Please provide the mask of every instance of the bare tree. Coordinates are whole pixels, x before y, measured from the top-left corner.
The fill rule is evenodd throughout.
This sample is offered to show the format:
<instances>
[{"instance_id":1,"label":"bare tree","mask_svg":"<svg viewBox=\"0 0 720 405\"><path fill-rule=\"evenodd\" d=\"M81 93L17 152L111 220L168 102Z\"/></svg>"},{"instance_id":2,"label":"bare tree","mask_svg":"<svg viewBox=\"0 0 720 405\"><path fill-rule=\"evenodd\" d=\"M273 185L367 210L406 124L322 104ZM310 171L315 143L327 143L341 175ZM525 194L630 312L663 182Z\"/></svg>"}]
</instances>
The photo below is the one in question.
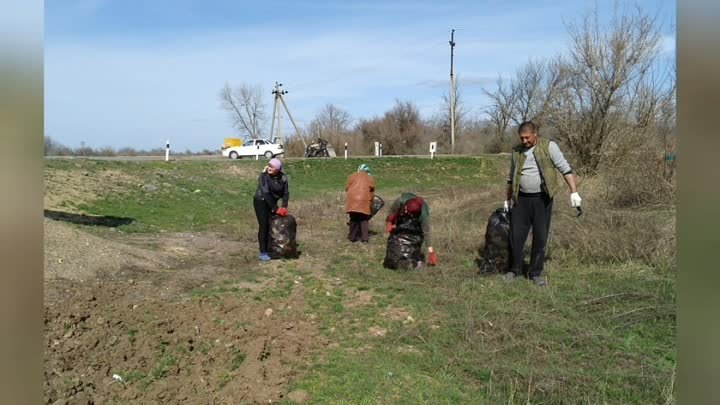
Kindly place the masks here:
<instances>
[{"instance_id":1,"label":"bare tree","mask_svg":"<svg viewBox=\"0 0 720 405\"><path fill-rule=\"evenodd\" d=\"M350 114L346 111L328 102L322 109L313 120L310 125L312 133L322 137L332 136L336 137L344 134L349 131L349 126L352 120Z\"/></svg>"},{"instance_id":2,"label":"bare tree","mask_svg":"<svg viewBox=\"0 0 720 405\"><path fill-rule=\"evenodd\" d=\"M495 129L495 133L497 140L502 140L511 121L514 113L517 96L516 91L516 87L509 83L500 76L496 82L496 87L494 91L483 90L484 94L490 98L490 103L486 111Z\"/></svg>"},{"instance_id":3,"label":"bare tree","mask_svg":"<svg viewBox=\"0 0 720 405\"><path fill-rule=\"evenodd\" d=\"M608 31L602 30L596 10L585 17L581 24L569 25L570 45L566 77L557 98L553 102L553 112L550 120L559 137L570 148L578 162L590 173L596 171L614 134L619 133L626 123L629 104L639 105L634 100L633 84L645 77L659 53L660 35L654 19L637 9L632 13L616 13Z\"/></svg>"},{"instance_id":4,"label":"bare tree","mask_svg":"<svg viewBox=\"0 0 720 405\"><path fill-rule=\"evenodd\" d=\"M652 66L635 80L631 85L626 109L634 126L640 128L645 128L656 125L674 126L674 108L676 84L675 71L675 63L666 63L664 64L656 64Z\"/></svg>"},{"instance_id":5,"label":"bare tree","mask_svg":"<svg viewBox=\"0 0 720 405\"><path fill-rule=\"evenodd\" d=\"M419 111L416 105L409 101L404 101L396 100L394 107L385 113L383 117L369 120L362 120L359 125L359 130L362 134L366 144L370 145L377 141L383 143L383 153L392 155L415 152L419 145L425 130Z\"/></svg>"},{"instance_id":6,"label":"bare tree","mask_svg":"<svg viewBox=\"0 0 720 405\"><path fill-rule=\"evenodd\" d=\"M261 137L266 117L266 105L263 100L265 94L260 86L253 86L243 83L233 89L227 82L220 92L219 97L223 109L229 112L234 127L241 131L245 131L253 138L257 138Z\"/></svg>"},{"instance_id":7,"label":"bare tree","mask_svg":"<svg viewBox=\"0 0 720 405\"><path fill-rule=\"evenodd\" d=\"M44 156L65 156L72 155L72 149L64 145L47 135L45 135L44 140Z\"/></svg>"},{"instance_id":8,"label":"bare tree","mask_svg":"<svg viewBox=\"0 0 720 405\"><path fill-rule=\"evenodd\" d=\"M535 61L530 61L518 70L514 79L511 84L511 92L514 96L511 119L517 126L526 121L532 121L541 126L549 113L553 101L557 96L561 88L566 69L564 62L559 57L551 60Z\"/></svg>"}]
</instances>

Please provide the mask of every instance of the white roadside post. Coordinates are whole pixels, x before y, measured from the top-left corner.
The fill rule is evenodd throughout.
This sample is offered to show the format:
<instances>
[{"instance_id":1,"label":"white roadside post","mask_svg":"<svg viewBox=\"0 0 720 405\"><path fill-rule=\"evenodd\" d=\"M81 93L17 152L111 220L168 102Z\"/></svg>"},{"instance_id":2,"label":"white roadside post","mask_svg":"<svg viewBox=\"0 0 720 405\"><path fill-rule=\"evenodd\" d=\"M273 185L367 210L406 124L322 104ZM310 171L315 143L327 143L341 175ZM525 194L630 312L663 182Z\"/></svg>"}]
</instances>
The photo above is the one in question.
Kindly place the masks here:
<instances>
[{"instance_id":1,"label":"white roadside post","mask_svg":"<svg viewBox=\"0 0 720 405\"><path fill-rule=\"evenodd\" d=\"M165 157L165 161L167 162L169 161L170 145L169 140L170 139L166 140L166 146Z\"/></svg>"},{"instance_id":2,"label":"white roadside post","mask_svg":"<svg viewBox=\"0 0 720 405\"><path fill-rule=\"evenodd\" d=\"M379 156L381 157L383 156L383 152L382 143L380 143L379 146Z\"/></svg>"},{"instance_id":3,"label":"white roadside post","mask_svg":"<svg viewBox=\"0 0 720 405\"><path fill-rule=\"evenodd\" d=\"M375 142L375 156L378 157L380 156L380 144L379 142Z\"/></svg>"},{"instance_id":4,"label":"white roadside post","mask_svg":"<svg viewBox=\"0 0 720 405\"><path fill-rule=\"evenodd\" d=\"M257 140L256 142L256 153L255 160L259 160L259 146L261 145L257 144Z\"/></svg>"},{"instance_id":5,"label":"white roadside post","mask_svg":"<svg viewBox=\"0 0 720 405\"><path fill-rule=\"evenodd\" d=\"M348 158L348 144L349 143L345 142L344 147L344 155L346 161Z\"/></svg>"},{"instance_id":6,"label":"white roadside post","mask_svg":"<svg viewBox=\"0 0 720 405\"><path fill-rule=\"evenodd\" d=\"M437 142L430 142L430 147L429 152L430 150L430 155L431 159L434 159L434 154L435 156L437 146Z\"/></svg>"}]
</instances>

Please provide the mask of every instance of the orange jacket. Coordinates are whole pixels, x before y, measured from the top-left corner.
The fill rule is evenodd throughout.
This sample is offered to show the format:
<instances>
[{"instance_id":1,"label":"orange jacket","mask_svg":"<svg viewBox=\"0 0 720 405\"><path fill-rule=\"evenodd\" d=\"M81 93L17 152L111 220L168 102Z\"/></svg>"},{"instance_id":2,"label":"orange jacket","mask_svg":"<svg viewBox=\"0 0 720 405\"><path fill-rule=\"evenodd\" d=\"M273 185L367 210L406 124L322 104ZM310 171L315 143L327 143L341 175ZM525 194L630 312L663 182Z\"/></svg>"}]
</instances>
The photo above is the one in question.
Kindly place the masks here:
<instances>
[{"instance_id":1,"label":"orange jacket","mask_svg":"<svg viewBox=\"0 0 720 405\"><path fill-rule=\"evenodd\" d=\"M369 215L371 214L371 205L374 197L375 185L375 178L364 172L356 172L349 176L346 183L345 190L347 194L346 209L346 213L354 212Z\"/></svg>"}]
</instances>

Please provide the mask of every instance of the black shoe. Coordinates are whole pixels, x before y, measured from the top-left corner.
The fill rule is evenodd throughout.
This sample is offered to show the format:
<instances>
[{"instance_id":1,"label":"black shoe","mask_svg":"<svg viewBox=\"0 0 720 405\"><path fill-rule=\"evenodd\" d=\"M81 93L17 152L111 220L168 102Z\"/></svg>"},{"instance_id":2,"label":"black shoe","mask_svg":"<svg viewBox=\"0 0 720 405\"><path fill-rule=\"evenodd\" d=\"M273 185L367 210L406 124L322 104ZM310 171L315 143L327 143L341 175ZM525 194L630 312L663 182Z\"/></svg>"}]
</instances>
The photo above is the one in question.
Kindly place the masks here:
<instances>
[{"instance_id":1,"label":"black shoe","mask_svg":"<svg viewBox=\"0 0 720 405\"><path fill-rule=\"evenodd\" d=\"M543 287L547 286L547 283L544 277L540 276L536 276L532 278L532 279L536 286Z\"/></svg>"},{"instance_id":2,"label":"black shoe","mask_svg":"<svg viewBox=\"0 0 720 405\"><path fill-rule=\"evenodd\" d=\"M516 274L513 272L505 272L507 273L503 274L502 279L507 282L511 282L512 281L516 278Z\"/></svg>"}]
</instances>

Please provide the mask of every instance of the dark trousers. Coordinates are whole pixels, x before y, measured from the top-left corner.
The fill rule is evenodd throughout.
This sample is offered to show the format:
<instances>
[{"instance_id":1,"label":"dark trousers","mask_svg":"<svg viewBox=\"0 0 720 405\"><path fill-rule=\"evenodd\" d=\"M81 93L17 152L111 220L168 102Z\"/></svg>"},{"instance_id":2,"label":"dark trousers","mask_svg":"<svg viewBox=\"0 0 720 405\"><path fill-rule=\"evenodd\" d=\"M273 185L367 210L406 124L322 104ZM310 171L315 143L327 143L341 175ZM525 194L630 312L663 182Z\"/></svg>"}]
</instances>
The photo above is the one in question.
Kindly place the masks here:
<instances>
[{"instance_id":1,"label":"dark trousers","mask_svg":"<svg viewBox=\"0 0 720 405\"><path fill-rule=\"evenodd\" d=\"M253 204L259 228L258 233L258 240L260 253L268 253L270 233L270 224L271 210L265 201L255 198Z\"/></svg>"},{"instance_id":2,"label":"dark trousers","mask_svg":"<svg viewBox=\"0 0 720 405\"><path fill-rule=\"evenodd\" d=\"M532 244L529 277L534 277L542 275L544 269L545 253L550 226L553 200L546 194L542 193L525 194L521 193L511 211L511 239L512 261L512 271L517 275L521 275L524 255L524 246L531 228L532 228Z\"/></svg>"},{"instance_id":3,"label":"dark trousers","mask_svg":"<svg viewBox=\"0 0 720 405\"><path fill-rule=\"evenodd\" d=\"M355 242L359 240L363 242L369 242L369 222L370 216L362 213L350 212L349 215L350 219L349 226L349 231L348 238L351 242Z\"/></svg>"}]
</instances>

